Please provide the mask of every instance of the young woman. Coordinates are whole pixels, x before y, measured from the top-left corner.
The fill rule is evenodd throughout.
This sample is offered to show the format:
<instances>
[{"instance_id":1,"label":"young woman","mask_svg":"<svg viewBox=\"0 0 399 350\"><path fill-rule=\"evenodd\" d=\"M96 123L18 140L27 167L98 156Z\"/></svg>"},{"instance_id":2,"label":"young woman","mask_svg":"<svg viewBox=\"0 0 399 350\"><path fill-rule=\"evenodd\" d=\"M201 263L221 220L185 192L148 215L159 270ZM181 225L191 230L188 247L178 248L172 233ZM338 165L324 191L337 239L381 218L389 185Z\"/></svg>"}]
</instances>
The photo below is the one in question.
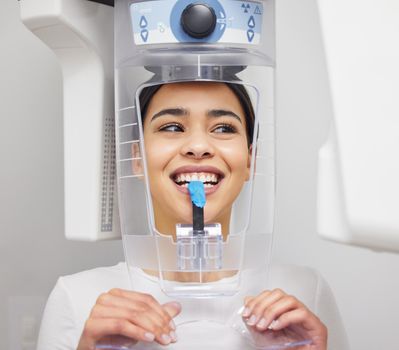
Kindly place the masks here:
<instances>
[{"instance_id":1,"label":"young woman","mask_svg":"<svg viewBox=\"0 0 399 350\"><path fill-rule=\"evenodd\" d=\"M232 205L250 175L253 112L246 92L242 88L221 83L193 82L169 84L144 92L142 102L142 110L147 167L157 230L166 234L173 234L176 223L190 223L192 215L189 195L185 184L193 178L205 178L209 184L205 187L207 201L204 214L205 222L221 222L224 237L228 234ZM129 290L127 271L119 264L118 267L97 269L70 276L60 278L48 301L41 328L38 349L43 350L67 349L94 350L97 342L111 336L123 336L139 342L178 346L178 330L173 319L186 310L177 302L161 303L157 295ZM318 275L307 269L292 267L278 267L273 270L273 284L277 289L265 290L254 296L247 296L242 302L244 310L241 316L252 334L284 329L289 326L298 326L305 330L312 344L300 349L325 350L347 350L346 339L332 295L324 281ZM208 273L207 280L216 282L226 276L219 273ZM180 272L169 278L186 282L191 276ZM157 271L144 271L148 279L156 279ZM327 327L331 335L327 341Z\"/></svg>"}]
</instances>

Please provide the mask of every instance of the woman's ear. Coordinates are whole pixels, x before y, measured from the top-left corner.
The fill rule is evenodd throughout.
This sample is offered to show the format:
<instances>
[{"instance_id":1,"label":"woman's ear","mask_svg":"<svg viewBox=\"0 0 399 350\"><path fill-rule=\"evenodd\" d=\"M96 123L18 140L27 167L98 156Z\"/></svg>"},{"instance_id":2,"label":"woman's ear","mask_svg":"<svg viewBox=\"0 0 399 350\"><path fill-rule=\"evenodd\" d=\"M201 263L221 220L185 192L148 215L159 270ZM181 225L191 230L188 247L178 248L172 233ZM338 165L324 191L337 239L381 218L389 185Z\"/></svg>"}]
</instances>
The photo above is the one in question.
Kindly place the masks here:
<instances>
[{"instance_id":1,"label":"woman's ear","mask_svg":"<svg viewBox=\"0 0 399 350\"><path fill-rule=\"evenodd\" d=\"M132 152L132 171L133 175L144 175L144 172L142 160L139 143L132 143L131 154Z\"/></svg>"},{"instance_id":2,"label":"woman's ear","mask_svg":"<svg viewBox=\"0 0 399 350\"><path fill-rule=\"evenodd\" d=\"M247 167L246 172L246 176L245 181L248 181L250 178L251 167L252 157L252 145L250 145L250 147L248 149Z\"/></svg>"}]
</instances>

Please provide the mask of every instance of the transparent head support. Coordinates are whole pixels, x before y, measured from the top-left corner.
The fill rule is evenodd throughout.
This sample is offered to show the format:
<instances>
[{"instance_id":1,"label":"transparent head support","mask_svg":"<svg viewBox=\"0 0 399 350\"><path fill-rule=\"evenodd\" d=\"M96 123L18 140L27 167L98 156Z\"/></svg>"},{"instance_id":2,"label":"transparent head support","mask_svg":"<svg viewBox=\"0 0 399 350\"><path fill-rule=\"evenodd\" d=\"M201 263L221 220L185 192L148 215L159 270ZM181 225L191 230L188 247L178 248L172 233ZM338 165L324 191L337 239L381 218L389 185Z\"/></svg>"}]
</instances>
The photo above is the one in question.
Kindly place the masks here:
<instances>
[{"instance_id":1,"label":"transparent head support","mask_svg":"<svg viewBox=\"0 0 399 350\"><path fill-rule=\"evenodd\" d=\"M120 194L125 202L126 217L134 216L134 220L124 233L124 245L134 288L140 289L141 285L137 278L136 269L157 271L160 288L170 297L179 297L188 298L183 307L193 307L188 300L195 300L195 309L200 311L196 318L178 323L179 335L189 334L190 347L195 339L192 333L192 322L211 322L214 330L225 334L229 330L234 332L229 334L236 344L255 349L271 350L292 348L310 344L306 334L300 329L290 328L283 331L270 331L259 333L251 331L242 320L242 301L245 296L256 294L267 288L268 268L273 228L274 184L274 127L272 106L265 108L265 104L268 99L266 90L264 100L259 99L262 88L244 84L251 98L251 102L255 107L254 131L250 149L252 160L250 166L250 177L244 184L233 204L228 234L223 235L221 223L209 223L204 226L205 236L194 236L193 224L176 224L176 232L160 232L156 223L154 204L154 199L157 195L151 185L151 157L145 129L149 125L144 122L141 112L140 96L144 87L138 87L135 108L122 109L118 112L123 114L130 109L130 120L125 126L120 125L120 130L132 127L128 134L137 136L125 139L119 143L131 142L135 151L125 154L131 158L120 159L120 163L129 163L125 174L121 176L120 182L121 190L126 190ZM144 212L131 214L140 199L142 205L138 207L148 209L145 231L137 231L139 224L143 224ZM207 305L199 304L200 299L213 298L217 296L225 296L227 302L221 303L213 300ZM212 84L243 84L238 75L245 76L244 70L236 75L237 79L228 82L213 80ZM209 84L209 81L194 80L188 84L192 85ZM175 84L184 86L188 81L173 81L162 84ZM203 344L203 335L198 335L198 344ZM178 106L191 105L183 99ZM134 118L136 108L138 114ZM216 279L208 278L216 275ZM143 194L138 198L137 193Z\"/></svg>"},{"instance_id":2,"label":"transparent head support","mask_svg":"<svg viewBox=\"0 0 399 350\"><path fill-rule=\"evenodd\" d=\"M158 276L161 289L168 295L204 297L235 294L240 290L241 272L253 269L261 269L266 275L272 238L274 205L274 115L273 92L274 72L271 48L268 56L247 52L244 44L225 46L218 43L196 43L195 49L192 43L168 44L168 51L156 44L142 47L137 44L131 9L137 2L118 0L116 4L116 16L127 19L116 25L116 34L123 31L123 35L116 35L116 97L118 177L121 222L126 258L133 277L135 269L150 271ZM168 84L183 84L188 82L208 82L235 85L245 89L255 112L249 152L251 156L249 179L242 184L241 190L232 203L228 232L224 232L220 222L206 222L204 236L194 236L191 229L192 225L187 219L175 222L174 232L163 232L157 228L156 206L159 202L154 184L157 180L150 177L151 160L147 152L143 117L141 113L140 99L142 92L149 87ZM262 9L266 11L272 2L264 2ZM235 278L224 278L212 277L212 273L218 276L235 276ZM270 43L266 44L261 48L274 47Z\"/></svg>"},{"instance_id":3,"label":"transparent head support","mask_svg":"<svg viewBox=\"0 0 399 350\"><path fill-rule=\"evenodd\" d=\"M293 334L264 332L265 337L254 336L242 321L242 302L245 296L258 294L266 288L273 230L275 166L274 112L274 0L267 0L246 2L237 0L205 0L207 6L213 8L217 18L214 33L204 38L187 37L179 25L182 11L192 3L188 0L137 1L115 0L116 119L119 202L125 253L133 290L153 294L158 287L166 294L157 294L160 303L178 299L185 310L196 310L192 313L183 313L176 319L179 330L179 343L194 349L196 344L204 344L201 322L205 322L209 332L215 331L215 337L208 333L211 347L216 339L223 339L220 348L232 348L224 342L231 338L235 347L241 343L243 348L283 349L303 344L307 339L297 332ZM142 118L140 96L143 89L152 86L186 82L211 82L223 84L237 84L246 88L255 112L249 177L232 203L228 231L224 222L206 222L204 227L208 232L206 253L196 253L204 249L200 237L193 238L192 222L177 220L174 229L161 230L156 211L158 202L156 196L163 191L156 192L151 177L153 165L148 141L145 136L148 130ZM201 330L196 339L193 334L196 330ZM171 195L168 201L176 203ZM221 338L221 333L230 335ZM203 262L197 257L204 256Z\"/></svg>"},{"instance_id":4,"label":"transparent head support","mask_svg":"<svg viewBox=\"0 0 399 350\"><path fill-rule=\"evenodd\" d=\"M251 146L246 151L250 153L249 178L240 184L229 183L225 178L215 185L220 187L209 196L204 208L206 214L208 206L212 207L214 197L217 203L231 205L228 228L223 229L221 222L205 222L203 235L193 234L193 224L191 215L192 205L188 194L183 194L177 189L176 178L169 178L170 184L159 185L159 179L153 169L154 156L149 154L152 141L144 138L151 133L144 130L148 123L143 123L140 111L140 88L137 101L137 116L123 125L118 124L120 137L118 137L120 158L118 160L120 167L119 186L122 205L122 222L125 250L131 266L159 272L161 287L167 294L212 295L236 293L239 287L240 278L228 280L224 283L212 284L206 283L208 274L217 271L226 274L235 270L238 277L241 270L247 268L266 268L273 228L274 174L274 130L273 123L259 121L259 113L255 113L254 126L254 139L250 141ZM160 211L164 216L168 206L175 211L177 216L173 230L164 230L158 226ZM218 192L222 195L228 191L227 186L240 187L240 191L231 203L218 199ZM197 166L220 164L220 159L206 159L194 162ZM189 282L185 285L179 281L177 272L192 273ZM251 101L258 105L258 93L255 88L248 86L244 88L252 93ZM192 158L182 158L179 166L193 166ZM197 80L189 85L209 88L209 82L203 83ZM212 171L199 171L198 177L205 176L212 177ZM120 110L118 114L125 114L129 111L134 113L135 108ZM185 180L196 171L185 171ZM169 202L164 200L166 195L159 193L167 189ZM180 106L190 107L190 102L181 101ZM188 82L175 81L175 85L184 85ZM163 207L161 211L156 209L160 202ZM171 144L174 136L168 135ZM267 111L271 119L272 109ZM179 105L169 105L165 107L178 107ZM229 168L228 160L223 166ZM179 221L178 213L182 213ZM268 114L262 114L266 119ZM122 134L127 135L122 140ZM183 137L178 133L177 138Z\"/></svg>"}]
</instances>

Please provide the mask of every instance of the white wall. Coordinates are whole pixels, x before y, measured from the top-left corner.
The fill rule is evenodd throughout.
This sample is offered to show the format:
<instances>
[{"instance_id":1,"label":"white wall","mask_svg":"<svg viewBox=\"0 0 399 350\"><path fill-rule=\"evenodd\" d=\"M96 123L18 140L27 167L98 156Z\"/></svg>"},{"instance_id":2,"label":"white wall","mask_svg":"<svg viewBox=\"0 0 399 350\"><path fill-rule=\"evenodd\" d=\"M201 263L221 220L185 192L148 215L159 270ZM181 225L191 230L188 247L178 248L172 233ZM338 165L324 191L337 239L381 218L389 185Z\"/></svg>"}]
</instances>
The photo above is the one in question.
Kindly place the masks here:
<instances>
[{"instance_id":1,"label":"white wall","mask_svg":"<svg viewBox=\"0 0 399 350\"><path fill-rule=\"evenodd\" d=\"M18 2L14 0L0 0L0 7L0 225L1 229L0 246L0 349L9 350L33 350L31 339L35 337L43 303L46 299L58 276L97 266L113 264L124 259L121 242L89 244L65 241L63 230L63 158L62 95L61 72L54 55L49 49L26 29L19 20ZM21 332L27 340L22 345Z\"/></svg>"},{"instance_id":2,"label":"white wall","mask_svg":"<svg viewBox=\"0 0 399 350\"><path fill-rule=\"evenodd\" d=\"M18 4L16 0L0 0L0 223L1 227L0 258L0 349L33 350L35 331L43 303L59 275L70 273L95 266L112 264L124 258L120 242L90 243L67 242L63 237L62 108L61 73L53 54L19 22ZM320 240L315 232L315 214L317 150L325 139L331 114L327 79L316 9L315 0L277 0L278 42L277 48L278 60L277 86L278 188L276 256L279 260L312 266L321 271L333 288L345 322L353 350L397 349L399 299L399 255L380 254L357 248L344 246ZM25 345L21 344L21 331L25 336Z\"/></svg>"}]
</instances>

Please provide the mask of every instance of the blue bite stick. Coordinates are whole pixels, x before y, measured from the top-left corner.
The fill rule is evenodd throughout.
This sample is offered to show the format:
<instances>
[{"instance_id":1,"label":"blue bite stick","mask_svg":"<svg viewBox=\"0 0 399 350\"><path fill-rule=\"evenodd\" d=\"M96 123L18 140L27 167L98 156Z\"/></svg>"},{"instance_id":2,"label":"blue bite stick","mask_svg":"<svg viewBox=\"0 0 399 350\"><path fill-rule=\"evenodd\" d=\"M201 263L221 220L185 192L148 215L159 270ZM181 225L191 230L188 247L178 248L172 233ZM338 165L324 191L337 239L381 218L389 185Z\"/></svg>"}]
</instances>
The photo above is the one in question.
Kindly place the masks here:
<instances>
[{"instance_id":1,"label":"blue bite stick","mask_svg":"<svg viewBox=\"0 0 399 350\"><path fill-rule=\"evenodd\" d=\"M203 182L199 181L192 181L188 184L188 188L193 206L193 234L196 235L200 234L204 234L204 214L203 209L205 205L206 201L204 186Z\"/></svg>"}]
</instances>

